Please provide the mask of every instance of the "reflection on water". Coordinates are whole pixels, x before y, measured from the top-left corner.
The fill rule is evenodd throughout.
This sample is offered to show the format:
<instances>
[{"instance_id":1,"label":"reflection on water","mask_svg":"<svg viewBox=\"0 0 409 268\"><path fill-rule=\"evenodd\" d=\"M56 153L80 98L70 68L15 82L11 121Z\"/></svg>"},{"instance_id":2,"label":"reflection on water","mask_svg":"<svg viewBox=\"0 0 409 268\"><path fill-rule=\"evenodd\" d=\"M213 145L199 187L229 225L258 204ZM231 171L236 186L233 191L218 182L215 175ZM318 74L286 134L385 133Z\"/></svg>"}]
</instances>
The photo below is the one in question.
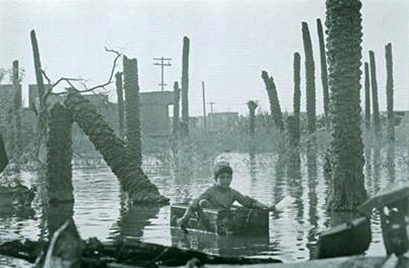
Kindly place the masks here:
<instances>
[{"instance_id":1,"label":"reflection on water","mask_svg":"<svg viewBox=\"0 0 409 268\"><path fill-rule=\"evenodd\" d=\"M327 214L325 210L326 184L321 172L323 164L320 157L310 160L298 151L293 151L288 159L272 154L252 154L226 153L222 157L231 163L234 172L231 186L244 194L250 195L267 204L272 204L279 201L288 194L295 198L295 204L280 212L270 213L270 227L269 236L259 237L225 237L194 232L185 235L176 228L170 228L170 206L159 208L136 206L128 206L125 194L121 193L118 181L107 166L91 167L75 167L73 175L75 202L72 206L66 205L44 209L41 199L37 196L33 203L33 210L29 213L0 213L0 241L26 238L34 240L47 237L64 219L73 216L82 238L97 237L103 241L110 241L122 236L133 237L145 242L159 243L165 245L178 245L211 253L234 255L274 255L285 261L308 260L314 249L319 233L337 221L337 217ZM173 203L186 201L199 195L203 190L214 182L210 167L203 167L209 172L189 172L190 176L183 176L169 171L170 165L166 165L153 158L145 158L143 168L164 195L170 197ZM373 189L367 189L370 194L382 187L388 182L388 172L386 166L377 164L381 161L379 152L374 148L372 165L366 167L366 172L373 174ZM384 255L378 214L372 216L372 228L373 238L368 255ZM27 185L39 179L36 175L22 172L23 183ZM396 179L406 177L402 166L395 166ZM0 266L9 263L8 259L0 258ZM316 164L308 167L307 162Z\"/></svg>"}]
</instances>

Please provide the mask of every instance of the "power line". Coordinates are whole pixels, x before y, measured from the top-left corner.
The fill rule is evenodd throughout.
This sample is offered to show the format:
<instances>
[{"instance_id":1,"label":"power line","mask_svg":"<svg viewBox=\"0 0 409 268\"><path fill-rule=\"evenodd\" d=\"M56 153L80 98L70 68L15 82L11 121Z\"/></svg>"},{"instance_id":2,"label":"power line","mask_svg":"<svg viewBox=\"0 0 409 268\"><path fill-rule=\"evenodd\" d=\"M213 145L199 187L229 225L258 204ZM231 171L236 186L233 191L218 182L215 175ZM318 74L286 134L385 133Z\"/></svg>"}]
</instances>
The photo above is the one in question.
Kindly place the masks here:
<instances>
[{"instance_id":1,"label":"power line","mask_svg":"<svg viewBox=\"0 0 409 268\"><path fill-rule=\"evenodd\" d=\"M164 86L168 85L164 83L164 67L167 66L172 66L170 62L164 62L167 61L173 60L170 58L166 58L162 57L160 58L154 58L154 60L160 61L160 63L156 62L157 63L153 63L153 65L157 65L161 66L161 83L159 84L161 87L161 91L164 91Z\"/></svg>"}]
</instances>

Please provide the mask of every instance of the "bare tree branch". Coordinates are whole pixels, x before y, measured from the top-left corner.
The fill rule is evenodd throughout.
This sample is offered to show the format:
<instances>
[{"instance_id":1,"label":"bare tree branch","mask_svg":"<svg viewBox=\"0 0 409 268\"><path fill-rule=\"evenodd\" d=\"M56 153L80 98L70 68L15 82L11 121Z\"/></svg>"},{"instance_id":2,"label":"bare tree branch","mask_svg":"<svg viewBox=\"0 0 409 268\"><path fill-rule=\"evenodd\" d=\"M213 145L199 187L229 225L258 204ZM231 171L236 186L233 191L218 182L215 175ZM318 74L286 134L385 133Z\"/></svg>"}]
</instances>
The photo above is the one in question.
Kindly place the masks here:
<instances>
[{"instance_id":1,"label":"bare tree branch","mask_svg":"<svg viewBox=\"0 0 409 268\"><path fill-rule=\"evenodd\" d=\"M107 90L106 87L107 86L113 82L114 72L115 74L115 70L117 63L117 61L122 55L123 54L115 50L105 47L105 51L116 54L110 74L108 81L106 83L94 86L90 88L87 87L85 82L82 83L82 86L86 89L82 90L78 90L71 82L72 81L84 81L84 79L66 78L60 78L57 82L53 84L47 92L47 96L50 94L54 95L59 96L67 94L67 92L51 93L52 89L59 83L63 81L69 84L72 88L81 93L90 92L94 91L101 88Z\"/></svg>"}]
</instances>

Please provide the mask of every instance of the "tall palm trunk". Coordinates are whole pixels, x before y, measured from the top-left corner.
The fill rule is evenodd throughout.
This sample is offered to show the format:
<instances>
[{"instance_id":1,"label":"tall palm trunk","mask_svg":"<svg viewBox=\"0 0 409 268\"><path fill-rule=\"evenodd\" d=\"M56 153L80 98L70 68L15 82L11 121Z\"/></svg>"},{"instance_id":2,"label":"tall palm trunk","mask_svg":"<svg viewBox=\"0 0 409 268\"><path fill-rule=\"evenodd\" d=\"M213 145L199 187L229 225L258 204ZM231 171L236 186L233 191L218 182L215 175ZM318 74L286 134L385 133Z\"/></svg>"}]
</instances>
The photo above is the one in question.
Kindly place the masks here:
<instances>
[{"instance_id":1,"label":"tall palm trunk","mask_svg":"<svg viewBox=\"0 0 409 268\"><path fill-rule=\"evenodd\" d=\"M138 166L142 165L142 152L141 138L140 117L139 94L138 74L137 59L128 59L125 55L123 58L124 82L125 102L126 120L126 124L127 147L129 151L134 157L135 161Z\"/></svg>"},{"instance_id":2,"label":"tall palm trunk","mask_svg":"<svg viewBox=\"0 0 409 268\"><path fill-rule=\"evenodd\" d=\"M262 71L262 78L265 84L268 95L270 106L271 114L273 118L276 127L282 132L284 131L284 127L283 116L281 110L276 87L274 80L272 76L269 77L268 73L266 71Z\"/></svg>"},{"instance_id":3,"label":"tall palm trunk","mask_svg":"<svg viewBox=\"0 0 409 268\"><path fill-rule=\"evenodd\" d=\"M323 31L322 24L320 19L317 19L317 29L319 40L320 55L321 69L321 77L323 92L323 97L324 113L326 128L329 129L329 98L328 79L327 64L326 62L325 47Z\"/></svg>"},{"instance_id":4,"label":"tall palm trunk","mask_svg":"<svg viewBox=\"0 0 409 268\"><path fill-rule=\"evenodd\" d=\"M369 71L369 67L367 62L366 61L364 65L365 67L365 127L367 132L370 130L371 126L371 119L370 121L371 114L371 110L370 105L371 107L370 88L370 82Z\"/></svg>"},{"instance_id":5,"label":"tall palm trunk","mask_svg":"<svg viewBox=\"0 0 409 268\"><path fill-rule=\"evenodd\" d=\"M19 62L17 60L13 62L13 74L14 98L14 124L13 126L14 138L13 142L15 143L13 157L18 164L23 151L22 138L22 127L21 118L22 94L20 80L19 66Z\"/></svg>"},{"instance_id":6,"label":"tall palm trunk","mask_svg":"<svg viewBox=\"0 0 409 268\"><path fill-rule=\"evenodd\" d=\"M294 85L293 104L294 124L295 140L296 146L300 146L300 112L301 100L300 79L300 55L297 51L294 55L293 65L294 71Z\"/></svg>"},{"instance_id":7,"label":"tall palm trunk","mask_svg":"<svg viewBox=\"0 0 409 268\"><path fill-rule=\"evenodd\" d=\"M46 176L48 183L48 194L50 203L73 202L74 200L73 192L72 175L72 124L73 122L72 117L65 107L56 102L50 110L49 127L47 146L47 167Z\"/></svg>"},{"instance_id":8,"label":"tall palm trunk","mask_svg":"<svg viewBox=\"0 0 409 268\"><path fill-rule=\"evenodd\" d=\"M360 123L360 101L361 53L362 31L360 10L362 5L359 0L326 0L326 25L328 30L327 47L329 70L329 83L331 91L330 101L332 134L331 146L333 167L332 176L333 174L331 193L329 198L328 209L334 211L352 211L368 197L364 185L363 167L364 163Z\"/></svg>"},{"instance_id":9,"label":"tall palm trunk","mask_svg":"<svg viewBox=\"0 0 409 268\"><path fill-rule=\"evenodd\" d=\"M379 110L378 95L378 90L376 74L376 69L375 56L373 51L369 51L370 61L371 84L372 88L372 101L373 117L375 136L378 139L382 138L381 137L381 127Z\"/></svg>"},{"instance_id":10,"label":"tall palm trunk","mask_svg":"<svg viewBox=\"0 0 409 268\"><path fill-rule=\"evenodd\" d=\"M387 132L388 142L393 143L395 139L394 122L394 111L393 107L394 105L393 92L394 92L393 85L393 72L392 49L392 44L390 43L385 46L386 67L387 73L386 93L387 91L387 124L388 122Z\"/></svg>"},{"instance_id":11,"label":"tall palm trunk","mask_svg":"<svg viewBox=\"0 0 409 268\"><path fill-rule=\"evenodd\" d=\"M258 106L256 102L252 100L251 100L247 102L247 104L249 111L249 128L250 138L249 149L250 153L254 153L255 149L255 111Z\"/></svg>"},{"instance_id":12,"label":"tall palm trunk","mask_svg":"<svg viewBox=\"0 0 409 268\"><path fill-rule=\"evenodd\" d=\"M395 181L395 147L394 143L395 139L394 118L394 108L393 110L394 102L393 95L394 91L393 86L393 72L392 49L392 44L390 43L385 46L386 67L387 73L386 94L387 92L387 140L388 144L387 149L388 175L389 174L390 181Z\"/></svg>"},{"instance_id":13,"label":"tall palm trunk","mask_svg":"<svg viewBox=\"0 0 409 268\"><path fill-rule=\"evenodd\" d=\"M308 133L310 135L309 139L315 140L316 124L316 100L315 77L315 70L314 63L312 46L310 34L307 23L302 21L302 28L303 42L305 54L306 90L307 115Z\"/></svg>"},{"instance_id":14,"label":"tall palm trunk","mask_svg":"<svg viewBox=\"0 0 409 268\"><path fill-rule=\"evenodd\" d=\"M117 72L115 76L116 80L116 86L117 98L118 106L119 126L119 135L121 139L124 139L124 113L124 108L123 89L123 85L122 74L121 72Z\"/></svg>"},{"instance_id":15,"label":"tall palm trunk","mask_svg":"<svg viewBox=\"0 0 409 268\"><path fill-rule=\"evenodd\" d=\"M72 115L74 120L89 138L96 148L102 155L104 159L113 172L117 177L120 182L122 189L129 192L130 201L137 203L146 203L161 204L168 203L169 199L159 194L157 187L147 178L140 166L136 164L135 160L124 145L122 140L116 137L113 130L96 110L95 106L76 92L69 92L64 104Z\"/></svg>"},{"instance_id":16,"label":"tall palm trunk","mask_svg":"<svg viewBox=\"0 0 409 268\"><path fill-rule=\"evenodd\" d=\"M34 150L35 155L38 159L42 156L40 153L46 142L47 138L47 112L45 108L46 105L44 96L45 90L42 70L39 51L38 44L35 31L33 29L30 34L33 53L35 73L38 92L39 103L39 107L37 107L38 117L36 135L35 152Z\"/></svg>"},{"instance_id":17,"label":"tall palm trunk","mask_svg":"<svg viewBox=\"0 0 409 268\"><path fill-rule=\"evenodd\" d=\"M179 108L180 98L180 90L178 82L174 82L174 88L173 86L174 91L174 95L173 112L173 134L175 138L179 135L179 114L180 106Z\"/></svg>"},{"instance_id":18,"label":"tall palm trunk","mask_svg":"<svg viewBox=\"0 0 409 268\"><path fill-rule=\"evenodd\" d=\"M189 78L189 59L190 45L190 41L188 37L184 37L183 40L182 66L182 77L181 81L182 93L182 124L181 133L183 137L188 137L189 135L189 104L188 100Z\"/></svg>"}]
</instances>

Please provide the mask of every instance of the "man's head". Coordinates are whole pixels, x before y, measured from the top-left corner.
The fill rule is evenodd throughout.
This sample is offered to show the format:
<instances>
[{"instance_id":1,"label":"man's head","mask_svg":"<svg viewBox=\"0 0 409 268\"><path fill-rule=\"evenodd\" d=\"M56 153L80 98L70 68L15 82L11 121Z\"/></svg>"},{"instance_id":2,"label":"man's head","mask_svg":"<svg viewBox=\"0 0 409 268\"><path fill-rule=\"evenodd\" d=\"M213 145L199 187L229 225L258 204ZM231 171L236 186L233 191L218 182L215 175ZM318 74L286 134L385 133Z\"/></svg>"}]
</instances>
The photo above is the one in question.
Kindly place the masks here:
<instances>
[{"instance_id":1,"label":"man's head","mask_svg":"<svg viewBox=\"0 0 409 268\"><path fill-rule=\"evenodd\" d=\"M228 162L222 161L224 162L219 162L215 165L214 174L214 178L216 182L217 185L223 188L229 188L232 178L233 171Z\"/></svg>"}]
</instances>

